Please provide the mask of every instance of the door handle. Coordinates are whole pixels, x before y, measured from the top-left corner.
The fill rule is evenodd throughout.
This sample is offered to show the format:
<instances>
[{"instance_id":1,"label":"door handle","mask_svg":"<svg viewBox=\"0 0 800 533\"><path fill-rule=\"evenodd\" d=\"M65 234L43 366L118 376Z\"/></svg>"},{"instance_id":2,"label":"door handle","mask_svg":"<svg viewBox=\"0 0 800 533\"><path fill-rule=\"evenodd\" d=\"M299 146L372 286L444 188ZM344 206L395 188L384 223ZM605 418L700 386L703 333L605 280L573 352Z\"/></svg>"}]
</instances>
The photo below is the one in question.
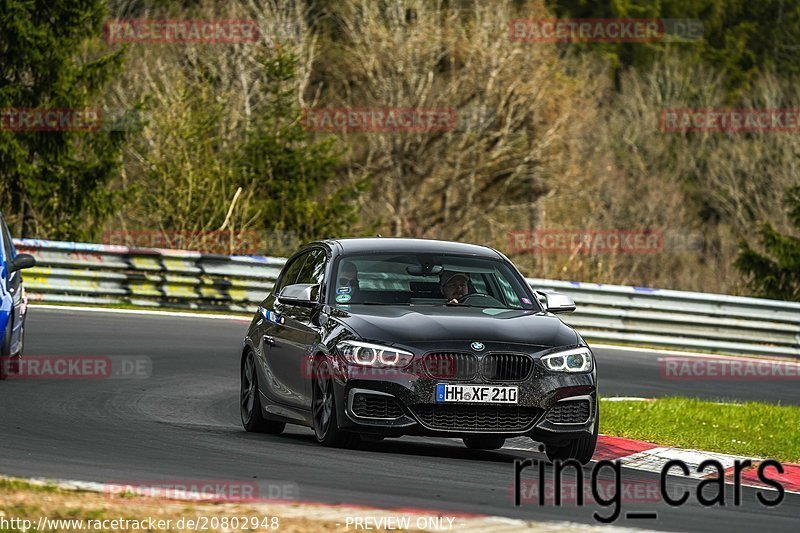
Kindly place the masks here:
<instances>
[{"instance_id":1,"label":"door handle","mask_svg":"<svg viewBox=\"0 0 800 533\"><path fill-rule=\"evenodd\" d=\"M276 343L273 337L269 335L264 335L263 338L264 343L270 345L270 346L274 346Z\"/></svg>"}]
</instances>

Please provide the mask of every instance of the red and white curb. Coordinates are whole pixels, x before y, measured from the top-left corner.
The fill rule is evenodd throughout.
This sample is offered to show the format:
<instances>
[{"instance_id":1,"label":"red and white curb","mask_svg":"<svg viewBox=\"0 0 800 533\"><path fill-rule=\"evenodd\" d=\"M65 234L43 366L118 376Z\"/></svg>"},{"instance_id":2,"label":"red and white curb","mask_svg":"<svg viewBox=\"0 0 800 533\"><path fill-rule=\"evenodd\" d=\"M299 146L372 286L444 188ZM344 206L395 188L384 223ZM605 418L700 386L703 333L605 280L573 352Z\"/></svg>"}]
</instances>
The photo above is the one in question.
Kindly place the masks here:
<instances>
[{"instance_id":1,"label":"red and white curb","mask_svg":"<svg viewBox=\"0 0 800 533\"><path fill-rule=\"evenodd\" d=\"M647 442L618 437L600 435L592 461L609 460L620 460L623 467L636 470L660 473L667 462L671 460L681 460L689 469L689 474L685 476L680 469L670 470L673 475L703 479L714 475L716 471L707 469L703 472L698 472L697 468L703 461L712 459L720 462L725 470L726 482L733 483L735 461L751 460L751 466L741 472L742 486L755 488L776 489L759 480L757 473L758 466L764 459L690 449L675 448ZM800 494L800 464L782 463L784 471L783 475L773 468L769 468L769 478L780 483L788 493ZM527 443L511 441L504 449L534 452L538 450L539 445L528 441Z\"/></svg>"},{"instance_id":2,"label":"red and white curb","mask_svg":"<svg viewBox=\"0 0 800 533\"><path fill-rule=\"evenodd\" d=\"M601 435L598 439L598 443L593 460L597 461L605 459L614 460L619 459L624 467L651 472L660 472L665 464L671 460L682 460L690 469L689 476L699 479L713 475L706 471L698 474L697 467L704 461L710 459L719 461L725 469L726 479L732 483L735 461L751 460L752 465L742 472L741 477L743 486L774 489L760 481L757 474L758 465L765 459L688 449L673 448L636 440ZM768 477L782 484L786 492L800 494L800 464L782 463L784 471L783 475L771 467Z\"/></svg>"}]
</instances>

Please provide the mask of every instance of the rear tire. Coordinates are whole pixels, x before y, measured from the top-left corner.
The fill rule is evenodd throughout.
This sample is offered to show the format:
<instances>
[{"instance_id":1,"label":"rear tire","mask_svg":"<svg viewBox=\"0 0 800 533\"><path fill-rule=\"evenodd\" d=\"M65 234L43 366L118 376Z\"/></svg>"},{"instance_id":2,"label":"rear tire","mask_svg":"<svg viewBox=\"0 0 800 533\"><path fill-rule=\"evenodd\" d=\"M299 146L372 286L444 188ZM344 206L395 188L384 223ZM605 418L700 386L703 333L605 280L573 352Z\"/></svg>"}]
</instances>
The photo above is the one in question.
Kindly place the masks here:
<instances>
[{"instance_id":1,"label":"rear tire","mask_svg":"<svg viewBox=\"0 0 800 533\"><path fill-rule=\"evenodd\" d=\"M501 437L481 436L477 436L473 437L465 437L462 439L465 445L468 449L481 450L496 450L502 448L505 442L505 438Z\"/></svg>"},{"instance_id":2,"label":"rear tire","mask_svg":"<svg viewBox=\"0 0 800 533\"><path fill-rule=\"evenodd\" d=\"M584 465L589 463L593 456L597 442L599 430L599 408L596 404L594 428L592 435L572 440L566 444L558 446L554 445L546 445L546 454L551 463L557 460L562 462L567 460L574 459Z\"/></svg>"},{"instance_id":3,"label":"rear tire","mask_svg":"<svg viewBox=\"0 0 800 533\"><path fill-rule=\"evenodd\" d=\"M356 446L361 439L358 434L341 430L338 426L336 401L333 387L331 365L324 359L319 359L314 362L312 388L312 412L313 428L316 439L322 446L342 448L351 448Z\"/></svg>"},{"instance_id":4,"label":"rear tire","mask_svg":"<svg viewBox=\"0 0 800 533\"><path fill-rule=\"evenodd\" d=\"M252 351L248 351L242 363L241 372L240 414L243 426L246 431L272 434L277 435L283 432L285 428L285 423L266 419L263 415L258 384L257 372L255 366L255 357Z\"/></svg>"}]
</instances>

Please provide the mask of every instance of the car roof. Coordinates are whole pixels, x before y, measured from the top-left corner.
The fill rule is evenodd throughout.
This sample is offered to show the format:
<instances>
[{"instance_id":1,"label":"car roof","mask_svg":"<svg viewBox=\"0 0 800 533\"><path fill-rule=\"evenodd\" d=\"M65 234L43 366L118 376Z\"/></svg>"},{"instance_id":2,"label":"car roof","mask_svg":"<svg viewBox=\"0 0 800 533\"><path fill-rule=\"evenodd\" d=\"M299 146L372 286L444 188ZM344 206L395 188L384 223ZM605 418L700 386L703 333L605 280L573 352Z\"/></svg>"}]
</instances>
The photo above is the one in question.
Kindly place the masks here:
<instances>
[{"instance_id":1,"label":"car roof","mask_svg":"<svg viewBox=\"0 0 800 533\"><path fill-rule=\"evenodd\" d=\"M425 239L403 238L389 238L377 237L375 238L358 238L332 239L320 242L338 250L340 254L377 253L388 253L403 252L441 254L450 254L469 255L497 259L503 257L491 248L485 246L448 241Z\"/></svg>"}]
</instances>

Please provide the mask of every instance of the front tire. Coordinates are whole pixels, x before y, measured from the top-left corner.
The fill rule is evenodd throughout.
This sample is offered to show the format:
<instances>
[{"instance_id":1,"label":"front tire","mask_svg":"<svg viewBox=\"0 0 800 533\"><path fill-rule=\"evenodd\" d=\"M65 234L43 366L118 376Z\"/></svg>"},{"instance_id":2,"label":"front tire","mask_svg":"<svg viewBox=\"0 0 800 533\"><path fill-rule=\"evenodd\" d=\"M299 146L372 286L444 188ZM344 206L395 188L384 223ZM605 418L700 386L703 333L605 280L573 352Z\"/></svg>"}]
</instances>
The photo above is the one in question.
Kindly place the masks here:
<instances>
[{"instance_id":1,"label":"front tire","mask_svg":"<svg viewBox=\"0 0 800 533\"><path fill-rule=\"evenodd\" d=\"M496 450L502 448L505 442L505 438L501 437L481 436L477 436L473 437L465 437L462 439L465 445L468 449L481 450Z\"/></svg>"},{"instance_id":2,"label":"front tire","mask_svg":"<svg viewBox=\"0 0 800 533\"><path fill-rule=\"evenodd\" d=\"M249 432L255 432L273 434L283 433L286 423L264 419L260 398L257 373L255 366L255 357L252 351L248 351L242 363L241 374L240 410L242 423L245 430Z\"/></svg>"},{"instance_id":3,"label":"front tire","mask_svg":"<svg viewBox=\"0 0 800 533\"><path fill-rule=\"evenodd\" d=\"M557 460L562 462L567 460L574 459L584 465L590 462L594 454L597 442L599 430L599 407L596 405L593 435L572 440L566 444L558 446L552 445L546 445L546 454L551 463Z\"/></svg>"},{"instance_id":4,"label":"front tire","mask_svg":"<svg viewBox=\"0 0 800 533\"><path fill-rule=\"evenodd\" d=\"M333 387L331 366L325 359L319 359L314 363L313 372L312 412L313 428L316 439L323 446L342 448L351 448L357 445L360 439L358 434L343 431L338 427L336 402Z\"/></svg>"}]
</instances>

